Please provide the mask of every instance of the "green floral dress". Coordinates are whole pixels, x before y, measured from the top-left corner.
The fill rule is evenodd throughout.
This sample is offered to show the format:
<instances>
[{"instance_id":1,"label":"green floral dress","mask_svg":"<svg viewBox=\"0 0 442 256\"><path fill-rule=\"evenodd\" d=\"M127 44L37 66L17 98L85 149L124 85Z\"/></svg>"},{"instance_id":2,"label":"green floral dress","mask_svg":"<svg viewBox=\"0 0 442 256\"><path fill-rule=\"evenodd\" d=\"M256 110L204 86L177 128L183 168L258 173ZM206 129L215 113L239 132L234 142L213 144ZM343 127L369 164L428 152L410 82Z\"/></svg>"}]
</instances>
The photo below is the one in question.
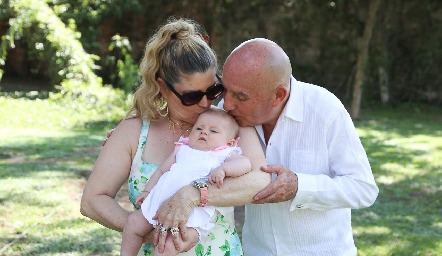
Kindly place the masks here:
<instances>
[{"instance_id":1,"label":"green floral dress","mask_svg":"<svg viewBox=\"0 0 442 256\"><path fill-rule=\"evenodd\" d=\"M181 255L187 255L206 256L210 255L219 256L243 256L242 247L237 232L234 225L234 220L233 211L223 216L218 211L213 220L215 226L211 231L209 236L201 239L201 241L196 246L186 253L178 254ZM141 159L142 154L147 138L150 122L143 118L143 124L141 129L138 147L137 151L132 163L130 175L128 181L129 198L137 211L140 208L134 204L136 200L143 190L148 180L152 174L159 166L144 162ZM145 244L144 249L144 255L153 255L154 246L150 244Z\"/></svg>"}]
</instances>

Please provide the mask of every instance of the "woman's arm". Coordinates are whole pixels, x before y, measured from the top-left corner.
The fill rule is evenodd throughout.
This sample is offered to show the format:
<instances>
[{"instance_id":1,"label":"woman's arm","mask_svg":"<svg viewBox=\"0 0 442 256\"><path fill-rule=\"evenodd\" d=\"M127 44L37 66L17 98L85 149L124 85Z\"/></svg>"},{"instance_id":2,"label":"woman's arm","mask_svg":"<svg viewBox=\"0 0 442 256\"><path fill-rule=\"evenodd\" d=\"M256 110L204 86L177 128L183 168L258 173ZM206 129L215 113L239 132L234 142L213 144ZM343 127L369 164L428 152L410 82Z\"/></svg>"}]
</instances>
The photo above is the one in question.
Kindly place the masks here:
<instances>
[{"instance_id":1,"label":"woman's arm","mask_svg":"<svg viewBox=\"0 0 442 256\"><path fill-rule=\"evenodd\" d=\"M141 118L135 118L122 121L113 132L106 144L102 149L97 159L92 172L84 189L82 198L80 211L84 216L88 217L109 228L118 231L122 231L126 222L129 212L122 208L114 198L122 185L128 178L133 157L136 152L141 124Z\"/></svg>"}]
</instances>

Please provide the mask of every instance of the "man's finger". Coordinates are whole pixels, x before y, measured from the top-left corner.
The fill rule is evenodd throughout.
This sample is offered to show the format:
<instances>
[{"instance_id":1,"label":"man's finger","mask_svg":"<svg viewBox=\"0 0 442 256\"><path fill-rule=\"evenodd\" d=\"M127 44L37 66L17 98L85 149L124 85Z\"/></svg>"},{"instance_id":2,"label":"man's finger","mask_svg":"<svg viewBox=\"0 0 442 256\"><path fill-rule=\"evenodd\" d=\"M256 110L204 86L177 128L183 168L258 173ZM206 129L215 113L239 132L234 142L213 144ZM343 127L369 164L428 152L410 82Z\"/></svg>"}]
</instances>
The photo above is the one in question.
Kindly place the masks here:
<instances>
[{"instance_id":1,"label":"man's finger","mask_svg":"<svg viewBox=\"0 0 442 256\"><path fill-rule=\"evenodd\" d=\"M278 174L280 172L280 168L276 167L278 166L270 165L266 165L268 166L261 166L261 170L265 172L273 174L272 173Z\"/></svg>"},{"instance_id":2,"label":"man's finger","mask_svg":"<svg viewBox=\"0 0 442 256\"><path fill-rule=\"evenodd\" d=\"M252 201L252 204L259 204L272 203L274 199L274 195L272 193L271 195L261 198L262 199Z\"/></svg>"},{"instance_id":3,"label":"man's finger","mask_svg":"<svg viewBox=\"0 0 442 256\"><path fill-rule=\"evenodd\" d=\"M113 129L112 129L108 131L107 131L106 135L108 139L112 134L115 129L114 127Z\"/></svg>"},{"instance_id":4,"label":"man's finger","mask_svg":"<svg viewBox=\"0 0 442 256\"><path fill-rule=\"evenodd\" d=\"M272 194L274 193L273 184L274 183L270 183L268 186L256 194L253 199L255 200L253 201L257 201L267 197Z\"/></svg>"}]
</instances>

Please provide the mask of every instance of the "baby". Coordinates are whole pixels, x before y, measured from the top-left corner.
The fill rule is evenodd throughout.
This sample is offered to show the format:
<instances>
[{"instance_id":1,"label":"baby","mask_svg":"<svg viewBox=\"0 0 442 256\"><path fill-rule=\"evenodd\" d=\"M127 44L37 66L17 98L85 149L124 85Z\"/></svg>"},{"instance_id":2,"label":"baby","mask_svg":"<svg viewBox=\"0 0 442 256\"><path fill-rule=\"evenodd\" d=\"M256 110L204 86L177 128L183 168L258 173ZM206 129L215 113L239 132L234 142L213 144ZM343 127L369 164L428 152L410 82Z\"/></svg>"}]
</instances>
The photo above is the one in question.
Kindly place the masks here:
<instances>
[{"instance_id":1,"label":"baby","mask_svg":"<svg viewBox=\"0 0 442 256\"><path fill-rule=\"evenodd\" d=\"M181 138L177 143L174 151L157 170L153 173L144 190L135 203L141 206L141 211L136 211L129 216L128 222L124 228L121 249L121 255L137 255L143 242L143 237L155 228L158 223L152 219L159 207L166 200L182 187L202 178L206 178L212 185L216 184L218 188L222 188L224 177L238 177L252 170L249 159L241 155L241 149L237 146L239 127L233 117L223 110L215 108L211 108L200 114L188 138ZM189 238L183 246L187 247L198 242L201 236L207 236L214 225L210 220L217 210L222 213L233 211L233 207L214 207L202 205L193 209L186 225ZM178 254L170 236L166 240L165 250L161 254L156 247L153 255L174 255ZM179 234L179 227L171 227L171 235L175 236ZM167 232L166 228L160 226L160 232Z\"/></svg>"}]
</instances>

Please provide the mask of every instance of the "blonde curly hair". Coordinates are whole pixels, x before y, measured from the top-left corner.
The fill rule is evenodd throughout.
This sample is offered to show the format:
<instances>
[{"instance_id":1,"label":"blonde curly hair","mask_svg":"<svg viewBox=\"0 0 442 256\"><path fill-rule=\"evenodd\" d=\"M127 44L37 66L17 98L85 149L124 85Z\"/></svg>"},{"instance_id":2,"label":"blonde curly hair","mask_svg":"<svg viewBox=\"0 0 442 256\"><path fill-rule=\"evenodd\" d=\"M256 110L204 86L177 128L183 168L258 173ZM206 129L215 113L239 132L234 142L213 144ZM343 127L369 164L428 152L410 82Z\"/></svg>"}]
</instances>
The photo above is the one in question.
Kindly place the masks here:
<instances>
[{"instance_id":1,"label":"blonde curly hair","mask_svg":"<svg viewBox=\"0 0 442 256\"><path fill-rule=\"evenodd\" d=\"M145 47L145 51L144 56L140 64L140 70L142 77L142 81L140 85L134 93L134 103L127 116L138 116L146 117L151 120L158 120L167 107L167 103L160 93L160 88L156 79L160 77L164 80L172 84L178 83L183 75L190 76L196 73L204 73L211 68L216 72L218 67L215 53L210 47L206 41L207 35L203 27L194 21L189 19L183 19L169 18L148 41Z\"/></svg>"}]
</instances>

